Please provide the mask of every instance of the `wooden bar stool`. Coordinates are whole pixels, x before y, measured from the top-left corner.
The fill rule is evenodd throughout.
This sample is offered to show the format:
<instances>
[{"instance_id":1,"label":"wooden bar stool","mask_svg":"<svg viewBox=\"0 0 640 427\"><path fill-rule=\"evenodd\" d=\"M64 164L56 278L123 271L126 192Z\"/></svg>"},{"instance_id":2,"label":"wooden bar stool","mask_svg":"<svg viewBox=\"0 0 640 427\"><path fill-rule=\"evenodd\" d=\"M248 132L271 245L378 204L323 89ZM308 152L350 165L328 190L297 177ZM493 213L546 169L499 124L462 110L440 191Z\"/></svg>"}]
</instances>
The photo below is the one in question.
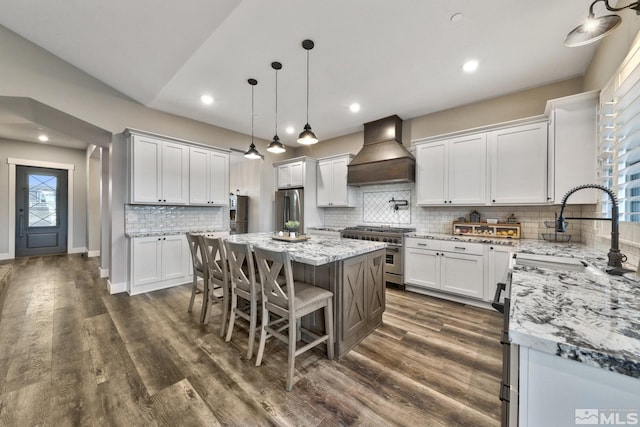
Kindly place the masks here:
<instances>
[{"instance_id":1,"label":"wooden bar stool","mask_svg":"<svg viewBox=\"0 0 640 427\"><path fill-rule=\"evenodd\" d=\"M288 363L286 379L286 390L290 391L292 387L296 356L321 343L326 342L328 359L333 359L334 342L333 327L333 293L329 291L304 282L294 281L290 257L288 252L276 252L254 246L262 290L262 321L259 348L256 362L256 366L260 366L264 350L266 339L272 336L288 344ZM297 348L297 320L319 309L324 309L325 326L326 334L319 336L301 326L301 331L312 337L313 341ZM278 276L283 268L286 286L282 287L278 280ZM288 329L288 334L283 333L284 329ZM274 320L270 320L270 315L274 315Z\"/></svg>"},{"instance_id":2,"label":"wooden bar stool","mask_svg":"<svg viewBox=\"0 0 640 427\"><path fill-rule=\"evenodd\" d=\"M188 312L191 313L193 308L194 301L197 294L202 294L203 298L200 316L200 323L204 323L206 319L208 308L208 293L209 271L205 266L200 235L193 233L186 233L186 237L190 248L193 268L193 281L191 297L188 308ZM202 278L202 286L199 286L199 278Z\"/></svg>"},{"instance_id":3,"label":"wooden bar stool","mask_svg":"<svg viewBox=\"0 0 640 427\"><path fill-rule=\"evenodd\" d=\"M227 342L231 339L236 316L242 317L249 322L249 335L247 353L247 359L251 359L256 335L256 328L258 313L258 303L261 299L261 290L259 286L256 282L256 276L253 255L248 244L225 241L225 245L230 271L231 309L229 322L225 341ZM249 303L246 311L238 307L238 298L242 298Z\"/></svg>"},{"instance_id":4,"label":"wooden bar stool","mask_svg":"<svg viewBox=\"0 0 640 427\"><path fill-rule=\"evenodd\" d=\"M223 241L220 237L215 238L213 237L200 236L204 255L205 263L208 270L208 284L207 288L208 294L208 304L211 305L217 302L222 304L221 324L219 336L224 336L226 325L229 315L229 283L228 264ZM211 310L208 306L204 322L208 323Z\"/></svg>"}]
</instances>

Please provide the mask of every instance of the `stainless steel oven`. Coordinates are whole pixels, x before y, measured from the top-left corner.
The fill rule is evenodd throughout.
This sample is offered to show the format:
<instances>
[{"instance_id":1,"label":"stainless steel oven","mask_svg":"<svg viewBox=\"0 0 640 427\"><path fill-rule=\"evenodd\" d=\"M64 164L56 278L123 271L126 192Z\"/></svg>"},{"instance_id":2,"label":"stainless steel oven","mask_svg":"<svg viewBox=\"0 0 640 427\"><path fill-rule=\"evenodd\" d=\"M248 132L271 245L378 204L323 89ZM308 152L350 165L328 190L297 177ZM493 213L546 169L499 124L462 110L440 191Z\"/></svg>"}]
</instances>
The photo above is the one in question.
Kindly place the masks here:
<instances>
[{"instance_id":1,"label":"stainless steel oven","mask_svg":"<svg viewBox=\"0 0 640 427\"><path fill-rule=\"evenodd\" d=\"M347 227L341 233L341 237L344 238L375 241L379 241L387 243L385 262L385 282L404 289L404 263L403 259L404 253L404 236L409 233L415 232L415 228L385 227L365 226Z\"/></svg>"}]
</instances>

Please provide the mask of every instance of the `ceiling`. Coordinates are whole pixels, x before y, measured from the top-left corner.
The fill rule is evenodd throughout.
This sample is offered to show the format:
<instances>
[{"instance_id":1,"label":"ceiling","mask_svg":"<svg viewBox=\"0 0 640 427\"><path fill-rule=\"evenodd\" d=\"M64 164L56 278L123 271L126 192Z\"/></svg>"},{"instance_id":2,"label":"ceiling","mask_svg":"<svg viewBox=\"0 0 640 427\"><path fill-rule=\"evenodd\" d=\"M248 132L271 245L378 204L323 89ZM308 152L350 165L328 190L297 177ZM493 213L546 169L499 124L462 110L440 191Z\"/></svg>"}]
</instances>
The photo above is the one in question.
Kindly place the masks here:
<instances>
[{"instance_id":1,"label":"ceiling","mask_svg":"<svg viewBox=\"0 0 640 427\"><path fill-rule=\"evenodd\" d=\"M251 88L246 78L256 78L254 119L256 136L270 140L275 131L275 73L269 64L278 60L284 65L278 76L278 133L285 144L292 145L305 123L306 53L300 43L308 37L316 43L310 53L310 77L309 122L321 141L362 130L362 123L394 114L406 119L584 74L597 45L568 49L562 44L566 33L585 19L591 0L486 0L482 1L368 0L185 0L178 2L150 0L77 0L58 2L47 0L0 0L0 24L6 27L148 107L245 133L251 133ZM470 59L478 59L480 68L473 74L463 73L461 64ZM214 96L214 104L207 106L199 102L202 94ZM355 101L361 104L361 111L352 114L348 106ZM295 134L287 134L284 127L293 126Z\"/></svg>"}]
</instances>

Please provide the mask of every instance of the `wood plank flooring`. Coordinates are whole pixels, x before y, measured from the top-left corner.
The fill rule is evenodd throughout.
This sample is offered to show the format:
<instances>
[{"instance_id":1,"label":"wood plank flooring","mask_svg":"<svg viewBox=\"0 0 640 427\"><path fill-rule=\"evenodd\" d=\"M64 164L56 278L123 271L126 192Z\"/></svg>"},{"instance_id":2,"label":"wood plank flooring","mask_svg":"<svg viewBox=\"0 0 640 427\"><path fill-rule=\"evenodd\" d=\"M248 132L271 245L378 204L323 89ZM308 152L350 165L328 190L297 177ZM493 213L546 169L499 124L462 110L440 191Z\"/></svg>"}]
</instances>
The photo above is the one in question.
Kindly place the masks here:
<instances>
[{"instance_id":1,"label":"wood plank flooring","mask_svg":"<svg viewBox=\"0 0 640 427\"><path fill-rule=\"evenodd\" d=\"M297 357L294 390L285 392L286 347L277 341L268 341L262 366L254 367L254 360L245 360L248 333L238 325L229 344L218 336L220 305L216 305L209 325L199 325L197 311L186 313L190 294L189 285L132 297L125 294L109 295L104 280L97 277L97 260L75 255L24 258L16 260L0 319L0 426L50 425L55 426L197 426L238 425L330 426L347 425L380 426L498 426L500 417L499 386L501 372L500 315L491 311L388 288L384 324L340 361L329 361L320 350L314 349Z\"/></svg>"}]
</instances>

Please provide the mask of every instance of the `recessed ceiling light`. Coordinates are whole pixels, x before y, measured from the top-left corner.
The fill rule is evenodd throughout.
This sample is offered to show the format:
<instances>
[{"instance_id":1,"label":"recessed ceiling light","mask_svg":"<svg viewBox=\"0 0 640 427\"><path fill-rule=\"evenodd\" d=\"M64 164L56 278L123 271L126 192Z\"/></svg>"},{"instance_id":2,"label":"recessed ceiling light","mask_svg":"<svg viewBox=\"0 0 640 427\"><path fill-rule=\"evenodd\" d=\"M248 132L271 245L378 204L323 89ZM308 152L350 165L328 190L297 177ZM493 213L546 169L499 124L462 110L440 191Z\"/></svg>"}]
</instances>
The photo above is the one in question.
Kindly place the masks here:
<instances>
[{"instance_id":1,"label":"recessed ceiling light","mask_svg":"<svg viewBox=\"0 0 640 427\"><path fill-rule=\"evenodd\" d=\"M287 126L285 130L287 134L293 134L295 132L295 128L292 126Z\"/></svg>"},{"instance_id":2,"label":"recessed ceiling light","mask_svg":"<svg viewBox=\"0 0 640 427\"><path fill-rule=\"evenodd\" d=\"M47 142L49 139L47 135L43 134L42 134L38 136L38 140L42 142Z\"/></svg>"},{"instance_id":3,"label":"recessed ceiling light","mask_svg":"<svg viewBox=\"0 0 640 427\"><path fill-rule=\"evenodd\" d=\"M475 72L479 66L479 62L476 60L470 60L466 62L465 62L462 68L465 72L470 73Z\"/></svg>"},{"instance_id":4,"label":"recessed ceiling light","mask_svg":"<svg viewBox=\"0 0 640 427\"><path fill-rule=\"evenodd\" d=\"M359 111L361 107L359 103L352 103L349 107L350 111L355 113Z\"/></svg>"},{"instance_id":5,"label":"recessed ceiling light","mask_svg":"<svg viewBox=\"0 0 640 427\"><path fill-rule=\"evenodd\" d=\"M454 23L457 22L461 21L463 17L462 13L454 13L450 18L450 22Z\"/></svg>"},{"instance_id":6,"label":"recessed ceiling light","mask_svg":"<svg viewBox=\"0 0 640 427\"><path fill-rule=\"evenodd\" d=\"M214 101L213 97L205 94L201 96L201 102L206 105L211 105Z\"/></svg>"}]
</instances>

